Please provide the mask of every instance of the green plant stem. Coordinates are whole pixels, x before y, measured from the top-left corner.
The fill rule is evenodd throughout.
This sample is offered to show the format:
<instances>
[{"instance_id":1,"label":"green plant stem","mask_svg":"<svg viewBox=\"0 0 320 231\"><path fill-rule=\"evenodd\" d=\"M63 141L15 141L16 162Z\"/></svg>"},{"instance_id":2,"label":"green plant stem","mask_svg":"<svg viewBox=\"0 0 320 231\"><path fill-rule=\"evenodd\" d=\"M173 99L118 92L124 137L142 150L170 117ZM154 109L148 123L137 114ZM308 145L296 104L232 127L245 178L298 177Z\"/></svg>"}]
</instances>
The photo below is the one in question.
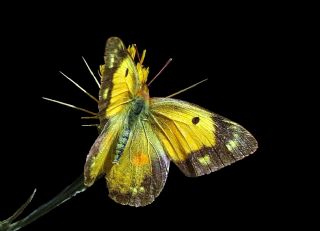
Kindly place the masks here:
<instances>
[{"instance_id":1,"label":"green plant stem","mask_svg":"<svg viewBox=\"0 0 320 231\"><path fill-rule=\"evenodd\" d=\"M34 195L35 191L23 205L9 218L3 221L0 221L0 231L15 231L20 229L33 222L39 218L70 199L80 193L86 190L88 188L84 184L84 179L82 175L79 177L56 196L48 202L42 205L38 208L25 217L13 223L12 223L15 218L22 213L25 208L31 201Z\"/></svg>"}]
</instances>

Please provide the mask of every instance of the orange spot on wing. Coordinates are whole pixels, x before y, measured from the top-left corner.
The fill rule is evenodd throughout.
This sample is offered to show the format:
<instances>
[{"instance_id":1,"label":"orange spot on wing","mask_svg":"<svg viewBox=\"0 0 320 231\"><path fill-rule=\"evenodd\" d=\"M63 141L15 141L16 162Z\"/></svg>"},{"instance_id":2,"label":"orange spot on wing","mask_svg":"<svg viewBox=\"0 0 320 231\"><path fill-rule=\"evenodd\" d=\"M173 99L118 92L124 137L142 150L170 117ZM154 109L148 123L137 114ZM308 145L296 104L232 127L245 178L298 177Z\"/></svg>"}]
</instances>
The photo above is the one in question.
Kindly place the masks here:
<instances>
[{"instance_id":1,"label":"orange spot on wing","mask_svg":"<svg viewBox=\"0 0 320 231\"><path fill-rule=\"evenodd\" d=\"M147 164L149 160L149 158L146 154L142 153L140 153L136 155L135 156L132 161L133 164L137 166L141 166Z\"/></svg>"}]
</instances>

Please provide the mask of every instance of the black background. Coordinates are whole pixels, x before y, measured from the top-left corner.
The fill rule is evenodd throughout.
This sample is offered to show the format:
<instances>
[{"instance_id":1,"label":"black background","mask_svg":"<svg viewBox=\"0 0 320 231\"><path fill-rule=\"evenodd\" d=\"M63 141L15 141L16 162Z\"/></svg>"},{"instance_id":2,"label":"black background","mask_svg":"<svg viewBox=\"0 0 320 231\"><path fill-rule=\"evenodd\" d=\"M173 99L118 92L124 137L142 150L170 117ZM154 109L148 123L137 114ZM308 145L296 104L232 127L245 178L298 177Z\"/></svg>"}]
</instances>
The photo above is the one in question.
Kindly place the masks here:
<instances>
[{"instance_id":1,"label":"black background","mask_svg":"<svg viewBox=\"0 0 320 231\"><path fill-rule=\"evenodd\" d=\"M110 199L103 179L97 182L89 189L32 224L24 230L54 230L82 228L93 230L108 230L111 226L141 228L151 227L147 221L160 228L167 228L169 223L196 225L200 227L222 225L227 227L236 224L243 224L247 227L258 221L262 227L280 218L283 202L274 203L285 199L278 187L282 177L277 174L278 165L275 159L279 156L274 139L273 112L277 89L277 79L282 73L278 69L282 55L282 38L285 22L280 19L277 7L244 5L220 5L184 4L176 8L167 3L144 5L144 8L134 7L134 3L119 5L106 4L86 5L78 3L71 8L64 5L50 5L20 6L14 9L11 15L4 19L2 50L1 77L1 121L2 145L0 177L1 181L0 219L8 218L37 187L37 193L27 212L49 200L81 174L87 153L97 136L96 128L80 127L85 121L79 119L84 113L42 100L42 95L96 111L96 103L86 96L57 72L62 71L94 95L98 95L98 89L80 57L85 57L93 70L97 70L103 59L103 53L106 39L111 36L120 36L126 45L136 43L140 49L147 49L146 65L150 67L150 77L154 76L171 56L173 61L150 88L150 96L166 96L208 77L207 82L176 97L199 105L239 123L249 130L259 141L259 149L255 154L218 172L198 178L187 178L172 164L165 188L153 204L143 208L133 208L116 204ZM268 209L273 209L273 213L267 214Z\"/></svg>"}]
</instances>

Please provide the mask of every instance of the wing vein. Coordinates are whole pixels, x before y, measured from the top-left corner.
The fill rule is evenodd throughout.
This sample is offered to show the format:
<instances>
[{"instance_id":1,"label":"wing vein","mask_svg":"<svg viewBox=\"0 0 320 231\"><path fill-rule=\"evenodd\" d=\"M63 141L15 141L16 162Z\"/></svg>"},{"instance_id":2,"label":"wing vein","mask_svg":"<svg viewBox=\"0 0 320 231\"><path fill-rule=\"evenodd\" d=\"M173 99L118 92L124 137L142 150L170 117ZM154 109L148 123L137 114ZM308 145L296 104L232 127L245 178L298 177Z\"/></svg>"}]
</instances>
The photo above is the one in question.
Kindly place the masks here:
<instances>
[{"instance_id":1,"label":"wing vein","mask_svg":"<svg viewBox=\"0 0 320 231\"><path fill-rule=\"evenodd\" d=\"M171 145L172 149L176 152L178 157L180 158L178 159L182 159L178 156L178 152L176 150L175 145L174 145L166 132L162 127L158 121L154 116L154 115L151 114L152 117L154 121L155 121L157 125L166 137L169 142ZM169 128L167 129L170 130L171 133L173 134L172 130Z\"/></svg>"},{"instance_id":2,"label":"wing vein","mask_svg":"<svg viewBox=\"0 0 320 231\"><path fill-rule=\"evenodd\" d=\"M190 130L192 131L193 135L197 137L200 142L201 143L202 143L202 148L205 147L201 141L201 139L198 134L198 133L194 131L195 130L191 128ZM212 170L209 163L207 161L205 157L204 160L206 162L206 166L210 169L210 172L212 172ZM212 146L212 144L206 135L205 137L204 135L205 139L207 139L208 143L211 143ZM205 154L201 153L201 156L204 157L204 155Z\"/></svg>"},{"instance_id":3,"label":"wing vein","mask_svg":"<svg viewBox=\"0 0 320 231\"><path fill-rule=\"evenodd\" d=\"M153 172L152 159L151 161L150 149L149 151L150 147L150 143L151 145L154 149L156 153L158 151L155 149L150 141L148 136L144 125L142 121L140 120L141 125L142 125L145 136L147 141L147 145L148 145L147 147L149 159L149 163L151 170L151 176ZM150 188L152 184L152 188L153 190L153 186L152 182L153 184L152 180L153 182L153 177L151 177L149 178Z\"/></svg>"},{"instance_id":4,"label":"wing vein","mask_svg":"<svg viewBox=\"0 0 320 231\"><path fill-rule=\"evenodd\" d=\"M177 122L173 120L173 123L183 138L187 144L189 148L191 154L192 150L192 149L189 144L189 143L186 139L184 135L179 128L176 123ZM192 165L194 169L194 170L197 174L198 176L198 171L196 167L195 166L194 162L191 158L190 162ZM181 143L180 145L182 146Z\"/></svg>"}]
</instances>

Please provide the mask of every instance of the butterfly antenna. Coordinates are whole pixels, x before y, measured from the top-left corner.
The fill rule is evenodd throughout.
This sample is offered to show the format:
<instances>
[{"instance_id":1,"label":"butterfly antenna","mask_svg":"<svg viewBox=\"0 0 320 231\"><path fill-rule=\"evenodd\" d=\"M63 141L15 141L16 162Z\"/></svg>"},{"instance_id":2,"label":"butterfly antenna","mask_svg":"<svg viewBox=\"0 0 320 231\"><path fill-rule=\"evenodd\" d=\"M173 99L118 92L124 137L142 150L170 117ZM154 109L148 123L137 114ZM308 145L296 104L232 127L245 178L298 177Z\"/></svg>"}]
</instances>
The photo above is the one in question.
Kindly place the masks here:
<instances>
[{"instance_id":1,"label":"butterfly antenna","mask_svg":"<svg viewBox=\"0 0 320 231\"><path fill-rule=\"evenodd\" d=\"M82 91L92 99L98 103L99 101L93 96L84 89L78 84L69 77L62 72L60 71L61 74L71 82Z\"/></svg>"},{"instance_id":2,"label":"butterfly antenna","mask_svg":"<svg viewBox=\"0 0 320 231\"><path fill-rule=\"evenodd\" d=\"M78 110L85 112L92 115L97 116L97 113L95 113L86 109L79 107L78 107L74 105L70 104L60 101L44 97L41 97L45 100L59 104L72 108Z\"/></svg>"},{"instance_id":3,"label":"butterfly antenna","mask_svg":"<svg viewBox=\"0 0 320 231\"><path fill-rule=\"evenodd\" d=\"M99 88L100 88L100 84L96 77L89 66L84 57L82 55L82 58L89 71L91 75L94 79Z\"/></svg>"},{"instance_id":4,"label":"butterfly antenna","mask_svg":"<svg viewBox=\"0 0 320 231\"><path fill-rule=\"evenodd\" d=\"M208 80L209 79L205 79L188 87L179 91L168 96L165 98L170 98L177 95L190 89Z\"/></svg>"},{"instance_id":5,"label":"butterfly antenna","mask_svg":"<svg viewBox=\"0 0 320 231\"><path fill-rule=\"evenodd\" d=\"M158 73L155 75L155 78L154 76L148 84L149 87L153 81L162 73L167 66L171 63L172 59L173 58L169 58L168 60Z\"/></svg>"}]
</instances>

